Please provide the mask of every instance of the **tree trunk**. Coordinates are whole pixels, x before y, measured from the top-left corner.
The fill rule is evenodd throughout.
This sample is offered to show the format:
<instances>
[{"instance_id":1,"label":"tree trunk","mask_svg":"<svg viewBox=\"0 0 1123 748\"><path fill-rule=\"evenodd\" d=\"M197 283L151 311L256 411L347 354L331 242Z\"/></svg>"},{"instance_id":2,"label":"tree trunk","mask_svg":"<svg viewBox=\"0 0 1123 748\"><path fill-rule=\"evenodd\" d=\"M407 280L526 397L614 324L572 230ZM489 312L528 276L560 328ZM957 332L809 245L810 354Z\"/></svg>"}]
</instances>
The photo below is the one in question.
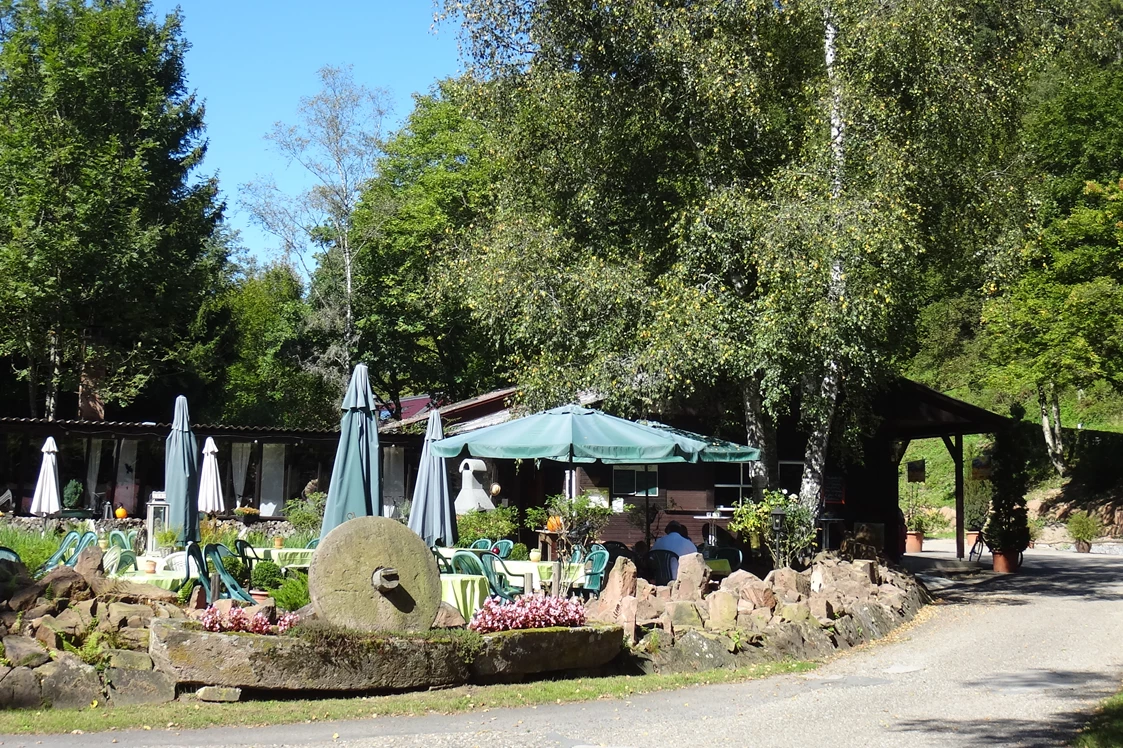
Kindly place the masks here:
<instances>
[{"instance_id":1,"label":"tree trunk","mask_svg":"<svg viewBox=\"0 0 1123 748\"><path fill-rule=\"evenodd\" d=\"M49 420L56 420L57 416L58 395L59 391L60 361L61 354L59 344L59 337L57 332L53 331L49 334L48 353L49 357L48 366L48 376L45 406L45 417Z\"/></svg>"},{"instance_id":2,"label":"tree trunk","mask_svg":"<svg viewBox=\"0 0 1123 748\"><path fill-rule=\"evenodd\" d=\"M819 514L824 473L833 420L841 387L842 371L837 356L832 355L826 363L825 370L817 391L813 393L811 387L805 387L801 409L807 408L809 404L816 409L816 417L809 431L800 490L800 499L816 520ZM843 192L844 144L845 128L841 87L835 64L837 53L836 44L837 26L830 7L823 10L824 22L824 58L829 87L830 159L830 198L837 201ZM841 258L836 255L830 258L830 273L828 297L832 305L839 305L845 294L845 274Z\"/></svg>"},{"instance_id":3,"label":"tree trunk","mask_svg":"<svg viewBox=\"0 0 1123 748\"><path fill-rule=\"evenodd\" d=\"M743 384L743 396L746 431L746 444L760 449L760 460L750 464L754 500L761 500L764 490L776 486L778 465L776 447L776 431L774 422L764 409L760 389L761 382L759 376L752 376Z\"/></svg>"},{"instance_id":4,"label":"tree trunk","mask_svg":"<svg viewBox=\"0 0 1123 748\"><path fill-rule=\"evenodd\" d=\"M1064 453L1063 433L1061 427L1058 393L1054 384L1038 385L1038 395L1042 429L1049 457L1054 467L1062 478L1067 475L1067 469Z\"/></svg>"}]
</instances>

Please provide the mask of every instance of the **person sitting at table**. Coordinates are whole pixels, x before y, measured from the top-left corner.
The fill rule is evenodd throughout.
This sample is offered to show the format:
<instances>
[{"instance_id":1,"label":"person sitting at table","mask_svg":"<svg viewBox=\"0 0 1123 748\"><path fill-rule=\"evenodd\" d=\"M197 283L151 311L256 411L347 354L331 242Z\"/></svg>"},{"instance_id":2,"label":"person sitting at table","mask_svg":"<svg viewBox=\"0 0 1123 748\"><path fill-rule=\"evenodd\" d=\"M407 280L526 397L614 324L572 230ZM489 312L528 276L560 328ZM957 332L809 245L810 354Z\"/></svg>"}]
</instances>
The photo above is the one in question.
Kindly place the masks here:
<instances>
[{"instance_id":1,"label":"person sitting at table","mask_svg":"<svg viewBox=\"0 0 1123 748\"><path fill-rule=\"evenodd\" d=\"M668 550L680 556L697 553L697 549L691 540L685 527L677 521L672 521L667 524L664 535L653 543L652 550ZM678 559L671 559L671 576L677 578Z\"/></svg>"}]
</instances>

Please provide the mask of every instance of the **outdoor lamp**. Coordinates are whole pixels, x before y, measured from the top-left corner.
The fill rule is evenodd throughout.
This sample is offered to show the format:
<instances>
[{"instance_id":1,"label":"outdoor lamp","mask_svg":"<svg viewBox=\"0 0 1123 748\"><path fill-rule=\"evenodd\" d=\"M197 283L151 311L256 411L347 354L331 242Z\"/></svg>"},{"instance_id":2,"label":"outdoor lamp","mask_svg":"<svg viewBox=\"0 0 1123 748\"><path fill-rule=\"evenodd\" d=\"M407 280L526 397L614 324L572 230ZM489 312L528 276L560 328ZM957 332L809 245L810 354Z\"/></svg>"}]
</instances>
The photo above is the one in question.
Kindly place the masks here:
<instances>
[{"instance_id":1,"label":"outdoor lamp","mask_svg":"<svg viewBox=\"0 0 1123 748\"><path fill-rule=\"evenodd\" d=\"M490 494L494 497L499 495L501 491L501 487L499 483L493 482L490 487Z\"/></svg>"},{"instance_id":2,"label":"outdoor lamp","mask_svg":"<svg viewBox=\"0 0 1123 748\"><path fill-rule=\"evenodd\" d=\"M781 507L775 507L771 512L772 529L774 534L779 534L783 532L787 511Z\"/></svg>"}]
</instances>

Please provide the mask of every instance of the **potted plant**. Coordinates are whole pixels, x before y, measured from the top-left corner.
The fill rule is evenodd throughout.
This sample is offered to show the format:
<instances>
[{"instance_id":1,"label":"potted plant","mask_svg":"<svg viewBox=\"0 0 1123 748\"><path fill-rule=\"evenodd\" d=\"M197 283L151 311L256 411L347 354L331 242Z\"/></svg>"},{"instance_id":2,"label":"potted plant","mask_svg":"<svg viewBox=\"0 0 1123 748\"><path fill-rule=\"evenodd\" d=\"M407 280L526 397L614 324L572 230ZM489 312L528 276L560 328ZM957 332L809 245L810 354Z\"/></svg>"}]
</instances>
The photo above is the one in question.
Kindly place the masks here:
<instances>
[{"instance_id":1,"label":"potted plant","mask_svg":"<svg viewBox=\"0 0 1123 748\"><path fill-rule=\"evenodd\" d=\"M926 500L920 496L919 487L915 484L909 484L902 512L904 516L906 528L906 538L905 553L921 553L923 549L923 542L925 533L933 528L932 511Z\"/></svg>"},{"instance_id":2,"label":"potted plant","mask_svg":"<svg viewBox=\"0 0 1123 748\"><path fill-rule=\"evenodd\" d=\"M1084 511L1076 511L1071 514L1067 522L1067 530L1074 543L1076 551L1080 553L1090 553L1093 540L1103 536L1103 525L1099 518Z\"/></svg>"},{"instance_id":3,"label":"potted plant","mask_svg":"<svg viewBox=\"0 0 1123 748\"><path fill-rule=\"evenodd\" d=\"M278 589L284 581L280 567L272 561L259 561L254 565L250 575L251 588L249 593L259 605L269 599L271 591Z\"/></svg>"},{"instance_id":4,"label":"potted plant","mask_svg":"<svg viewBox=\"0 0 1123 748\"><path fill-rule=\"evenodd\" d=\"M67 517L75 517L87 514L81 507L84 494L83 485L79 480L70 480L63 489L62 502L63 509L62 516Z\"/></svg>"},{"instance_id":5,"label":"potted plant","mask_svg":"<svg viewBox=\"0 0 1123 748\"><path fill-rule=\"evenodd\" d=\"M260 512L257 508L249 506L241 506L234 509L234 514L246 525L250 525L257 521L260 514Z\"/></svg>"},{"instance_id":6,"label":"potted plant","mask_svg":"<svg viewBox=\"0 0 1123 748\"><path fill-rule=\"evenodd\" d=\"M154 555L161 556L167 556L177 544L178 538L178 534L175 529L166 528L155 532L156 547Z\"/></svg>"},{"instance_id":7,"label":"potted plant","mask_svg":"<svg viewBox=\"0 0 1123 748\"><path fill-rule=\"evenodd\" d=\"M1025 498L1028 482L1025 436L1017 425L995 435L993 460L991 510L984 532L987 543L992 551L993 570L1002 573L1011 573L1017 570L1021 553L1028 547L1030 536Z\"/></svg>"}]
</instances>

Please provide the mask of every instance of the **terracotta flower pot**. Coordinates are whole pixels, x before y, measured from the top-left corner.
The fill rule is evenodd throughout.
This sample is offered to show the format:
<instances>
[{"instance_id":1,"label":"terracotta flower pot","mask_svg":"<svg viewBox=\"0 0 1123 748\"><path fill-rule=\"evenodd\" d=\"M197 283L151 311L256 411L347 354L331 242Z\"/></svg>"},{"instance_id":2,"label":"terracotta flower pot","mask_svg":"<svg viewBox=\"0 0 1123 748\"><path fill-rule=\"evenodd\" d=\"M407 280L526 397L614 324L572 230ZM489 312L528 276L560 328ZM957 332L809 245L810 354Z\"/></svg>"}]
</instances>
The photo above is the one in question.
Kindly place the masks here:
<instances>
[{"instance_id":1,"label":"terracotta flower pot","mask_svg":"<svg viewBox=\"0 0 1123 748\"><path fill-rule=\"evenodd\" d=\"M156 561L152 560L146 560L144 563L144 571L148 574L155 574L157 565Z\"/></svg>"},{"instance_id":2,"label":"terracotta flower pot","mask_svg":"<svg viewBox=\"0 0 1123 748\"><path fill-rule=\"evenodd\" d=\"M268 592L260 590L250 590L249 593L256 603L260 605L266 602L270 597Z\"/></svg>"},{"instance_id":3,"label":"terracotta flower pot","mask_svg":"<svg viewBox=\"0 0 1123 748\"><path fill-rule=\"evenodd\" d=\"M992 555L993 561L993 571L1000 573L1013 573L1017 571L1019 553L1016 551L993 551Z\"/></svg>"},{"instance_id":4,"label":"terracotta flower pot","mask_svg":"<svg viewBox=\"0 0 1123 748\"><path fill-rule=\"evenodd\" d=\"M915 531L908 531L906 534L906 545L905 549L906 553L921 553L923 545L924 533Z\"/></svg>"},{"instance_id":5,"label":"terracotta flower pot","mask_svg":"<svg viewBox=\"0 0 1123 748\"><path fill-rule=\"evenodd\" d=\"M965 532L965 546L968 551L974 546L978 539L979 531L975 530Z\"/></svg>"},{"instance_id":6,"label":"terracotta flower pot","mask_svg":"<svg viewBox=\"0 0 1123 748\"><path fill-rule=\"evenodd\" d=\"M1076 552L1081 553L1090 553L1091 549L1091 543L1087 541L1080 540L1076 540L1074 543Z\"/></svg>"},{"instance_id":7,"label":"terracotta flower pot","mask_svg":"<svg viewBox=\"0 0 1123 748\"><path fill-rule=\"evenodd\" d=\"M282 549L284 546L284 538L281 536L275 536L273 540L274 548L278 549Z\"/></svg>"}]
</instances>

